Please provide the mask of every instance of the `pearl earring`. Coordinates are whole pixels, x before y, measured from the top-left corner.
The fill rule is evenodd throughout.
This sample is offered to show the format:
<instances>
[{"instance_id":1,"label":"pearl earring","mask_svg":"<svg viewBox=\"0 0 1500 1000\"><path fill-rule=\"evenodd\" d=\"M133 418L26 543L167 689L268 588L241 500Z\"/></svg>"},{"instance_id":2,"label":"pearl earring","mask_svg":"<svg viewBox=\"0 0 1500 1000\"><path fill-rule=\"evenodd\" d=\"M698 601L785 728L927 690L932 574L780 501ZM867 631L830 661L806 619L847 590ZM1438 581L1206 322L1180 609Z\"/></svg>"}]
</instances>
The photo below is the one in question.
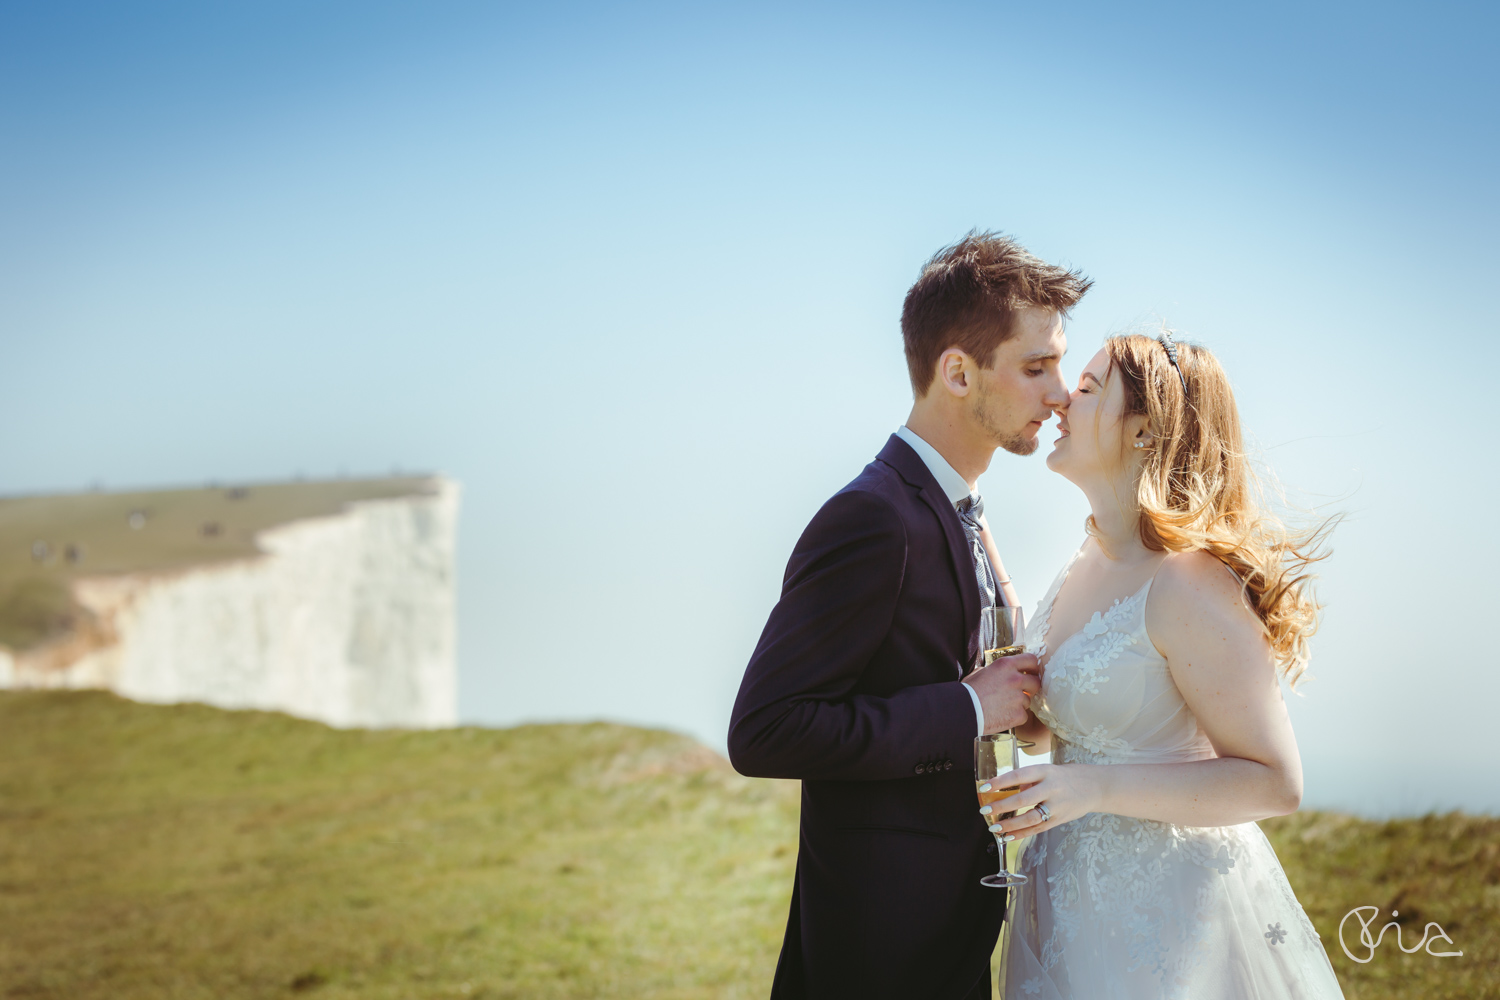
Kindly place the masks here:
<instances>
[{"instance_id":1,"label":"pearl earring","mask_svg":"<svg viewBox=\"0 0 1500 1000\"><path fill-rule=\"evenodd\" d=\"M1135 441L1133 447L1137 449L1142 449L1145 447L1145 443L1142 441Z\"/></svg>"}]
</instances>

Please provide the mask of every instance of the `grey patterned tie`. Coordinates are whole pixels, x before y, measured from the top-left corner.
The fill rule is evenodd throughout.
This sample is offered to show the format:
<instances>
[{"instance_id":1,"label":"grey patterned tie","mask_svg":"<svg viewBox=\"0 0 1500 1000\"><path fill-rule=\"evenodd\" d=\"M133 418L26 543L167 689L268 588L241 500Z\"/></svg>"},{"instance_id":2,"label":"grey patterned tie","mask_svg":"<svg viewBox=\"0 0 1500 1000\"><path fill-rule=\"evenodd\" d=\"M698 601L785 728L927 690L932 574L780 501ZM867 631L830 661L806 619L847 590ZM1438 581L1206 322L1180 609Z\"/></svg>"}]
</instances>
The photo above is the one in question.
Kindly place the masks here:
<instances>
[{"instance_id":1,"label":"grey patterned tie","mask_svg":"<svg viewBox=\"0 0 1500 1000\"><path fill-rule=\"evenodd\" d=\"M971 494L956 504L956 510L964 529L975 571L982 609L998 606L998 587L980 535L981 527L979 520L983 513L983 501L977 495ZM982 616L981 620L980 651L993 647L993 628L987 627Z\"/></svg>"}]
</instances>

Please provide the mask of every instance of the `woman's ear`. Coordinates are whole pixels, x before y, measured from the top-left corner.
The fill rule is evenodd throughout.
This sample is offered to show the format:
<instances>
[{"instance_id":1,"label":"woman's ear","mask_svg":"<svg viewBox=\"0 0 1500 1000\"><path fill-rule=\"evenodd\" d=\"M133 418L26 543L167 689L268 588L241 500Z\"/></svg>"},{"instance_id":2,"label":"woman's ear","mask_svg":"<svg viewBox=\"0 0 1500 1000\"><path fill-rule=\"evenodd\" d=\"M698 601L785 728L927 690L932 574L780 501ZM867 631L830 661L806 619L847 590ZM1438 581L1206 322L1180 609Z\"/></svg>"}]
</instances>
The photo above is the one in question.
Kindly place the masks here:
<instances>
[{"instance_id":1,"label":"woman's ear","mask_svg":"<svg viewBox=\"0 0 1500 1000\"><path fill-rule=\"evenodd\" d=\"M1155 436L1150 430L1148 418L1143 414L1128 416L1124 428L1124 439L1126 446L1134 450L1144 450L1153 447L1155 443Z\"/></svg>"}]
</instances>

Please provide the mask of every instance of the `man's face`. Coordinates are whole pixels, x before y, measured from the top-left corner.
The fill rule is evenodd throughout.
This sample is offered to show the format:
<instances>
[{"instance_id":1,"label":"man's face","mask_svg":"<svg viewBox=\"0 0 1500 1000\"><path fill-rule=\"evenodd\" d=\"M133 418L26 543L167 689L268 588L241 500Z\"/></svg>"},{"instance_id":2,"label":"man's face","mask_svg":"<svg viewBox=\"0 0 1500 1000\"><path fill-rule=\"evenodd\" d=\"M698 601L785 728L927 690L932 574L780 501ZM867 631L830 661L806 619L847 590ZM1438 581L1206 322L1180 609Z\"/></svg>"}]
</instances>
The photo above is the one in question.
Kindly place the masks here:
<instances>
[{"instance_id":1,"label":"man's face","mask_svg":"<svg viewBox=\"0 0 1500 1000\"><path fill-rule=\"evenodd\" d=\"M1060 370L1060 361L1067 348L1062 318L1055 310L1025 305L1014 314L1014 335L996 350L992 367L976 372L974 401L971 412L976 422L998 447L1020 456L1032 454L1038 448L1038 436L1047 418L1068 403L1068 391Z\"/></svg>"}]
</instances>

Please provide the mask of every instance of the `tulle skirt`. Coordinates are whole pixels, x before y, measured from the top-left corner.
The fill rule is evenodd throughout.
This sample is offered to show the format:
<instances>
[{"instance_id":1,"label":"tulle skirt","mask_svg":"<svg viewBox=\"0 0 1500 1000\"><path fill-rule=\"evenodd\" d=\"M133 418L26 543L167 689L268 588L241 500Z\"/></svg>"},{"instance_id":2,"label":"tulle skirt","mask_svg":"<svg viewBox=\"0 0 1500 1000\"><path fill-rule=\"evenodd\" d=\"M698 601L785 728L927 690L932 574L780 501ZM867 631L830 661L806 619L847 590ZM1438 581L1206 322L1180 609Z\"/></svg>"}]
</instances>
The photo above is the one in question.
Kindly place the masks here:
<instances>
[{"instance_id":1,"label":"tulle skirt","mask_svg":"<svg viewBox=\"0 0 1500 1000\"><path fill-rule=\"evenodd\" d=\"M1012 892L1000 973L1001 996L1008 1000L1216 1000L1234 998L1321 1000L1343 996L1321 940L1294 895L1271 845L1255 823L1226 827L1190 828L1093 812L1027 841L1018 865L1030 881Z\"/></svg>"}]
</instances>

